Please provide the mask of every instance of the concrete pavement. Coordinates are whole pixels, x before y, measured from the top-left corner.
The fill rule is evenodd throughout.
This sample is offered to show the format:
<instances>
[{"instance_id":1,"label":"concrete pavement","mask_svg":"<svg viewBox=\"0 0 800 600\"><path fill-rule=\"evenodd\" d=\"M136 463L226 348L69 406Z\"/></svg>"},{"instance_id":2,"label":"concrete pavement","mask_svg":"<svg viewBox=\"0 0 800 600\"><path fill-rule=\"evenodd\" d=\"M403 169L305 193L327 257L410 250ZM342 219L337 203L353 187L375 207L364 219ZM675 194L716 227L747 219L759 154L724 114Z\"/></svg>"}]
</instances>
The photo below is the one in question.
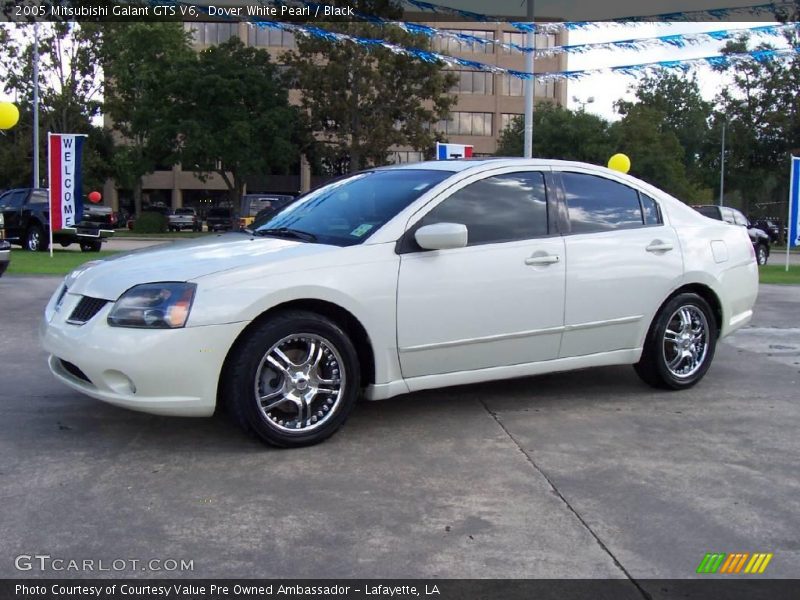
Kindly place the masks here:
<instances>
[{"instance_id":1,"label":"concrete pavement","mask_svg":"<svg viewBox=\"0 0 800 600\"><path fill-rule=\"evenodd\" d=\"M658 392L643 385L629 367L606 368L419 393L379 403L362 402L344 428L323 445L299 450L272 450L243 435L224 419L171 419L135 413L105 405L68 390L49 375L35 334L43 306L59 281L55 278L0 278L0 528L0 577L31 576L14 569L14 556L38 551L67 558L192 558L194 571L169 574L190 577L285 577L690 578L706 552L774 552L768 573L773 577L794 577L800 566L800 483L796 475L800 448L799 367L749 346L747 330L719 346L715 362L705 380L689 392ZM753 329L770 329L776 339L797 325L798 288L763 285ZM120 572L120 576L160 576L151 572Z\"/></svg>"}]
</instances>

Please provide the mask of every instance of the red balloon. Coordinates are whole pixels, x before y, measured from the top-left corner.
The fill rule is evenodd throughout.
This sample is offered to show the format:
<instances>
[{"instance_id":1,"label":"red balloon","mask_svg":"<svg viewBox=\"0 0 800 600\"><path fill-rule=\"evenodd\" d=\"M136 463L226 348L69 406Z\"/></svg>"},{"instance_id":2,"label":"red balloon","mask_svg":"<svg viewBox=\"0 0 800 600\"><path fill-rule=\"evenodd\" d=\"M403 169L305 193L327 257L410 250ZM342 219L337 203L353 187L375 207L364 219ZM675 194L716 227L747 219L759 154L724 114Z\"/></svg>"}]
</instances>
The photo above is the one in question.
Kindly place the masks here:
<instances>
[{"instance_id":1,"label":"red balloon","mask_svg":"<svg viewBox=\"0 0 800 600\"><path fill-rule=\"evenodd\" d=\"M102 195L97 191L93 191L88 194L88 198L90 202L95 203L99 203L102 199Z\"/></svg>"}]
</instances>

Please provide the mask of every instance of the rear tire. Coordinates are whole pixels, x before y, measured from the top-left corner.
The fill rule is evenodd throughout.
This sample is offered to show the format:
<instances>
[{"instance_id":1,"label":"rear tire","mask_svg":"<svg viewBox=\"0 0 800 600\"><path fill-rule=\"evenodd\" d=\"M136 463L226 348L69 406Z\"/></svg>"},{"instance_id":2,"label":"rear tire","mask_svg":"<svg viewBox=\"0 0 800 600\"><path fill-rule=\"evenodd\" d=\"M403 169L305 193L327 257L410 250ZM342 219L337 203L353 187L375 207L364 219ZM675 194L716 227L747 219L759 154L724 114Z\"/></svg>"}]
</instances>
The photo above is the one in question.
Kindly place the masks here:
<instances>
[{"instance_id":1,"label":"rear tire","mask_svg":"<svg viewBox=\"0 0 800 600\"><path fill-rule=\"evenodd\" d=\"M46 251L49 246L48 240L45 237L43 228L37 224L33 224L27 229L25 236L23 246L24 249L30 251Z\"/></svg>"},{"instance_id":2,"label":"rear tire","mask_svg":"<svg viewBox=\"0 0 800 600\"><path fill-rule=\"evenodd\" d=\"M275 315L255 326L233 349L222 375L220 390L228 412L236 423L269 444L280 447L296 447L312 445L323 441L341 427L354 407L360 391L360 368L355 348L346 333L334 322L318 314L304 311L286 311Z\"/></svg>"},{"instance_id":3,"label":"rear tire","mask_svg":"<svg viewBox=\"0 0 800 600\"><path fill-rule=\"evenodd\" d=\"M98 241L81 241L80 244L80 248L82 252L100 252L102 245L102 243Z\"/></svg>"},{"instance_id":4,"label":"rear tire","mask_svg":"<svg viewBox=\"0 0 800 600\"><path fill-rule=\"evenodd\" d=\"M668 300L661 309L652 323L646 339L641 359L634 367L641 379L653 387L671 390L679 390L691 387L701 380L708 370L713 359L718 333L714 313L706 300L694 293L681 293Z\"/></svg>"}]
</instances>

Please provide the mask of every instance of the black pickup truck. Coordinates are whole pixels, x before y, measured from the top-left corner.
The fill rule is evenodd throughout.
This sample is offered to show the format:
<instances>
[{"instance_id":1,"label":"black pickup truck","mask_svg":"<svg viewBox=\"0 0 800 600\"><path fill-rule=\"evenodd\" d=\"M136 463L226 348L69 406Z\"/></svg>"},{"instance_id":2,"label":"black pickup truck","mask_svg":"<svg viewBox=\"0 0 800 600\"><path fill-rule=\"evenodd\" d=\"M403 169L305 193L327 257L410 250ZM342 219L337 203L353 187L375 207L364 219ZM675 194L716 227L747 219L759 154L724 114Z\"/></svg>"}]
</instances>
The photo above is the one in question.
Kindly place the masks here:
<instances>
[{"instance_id":1,"label":"black pickup truck","mask_svg":"<svg viewBox=\"0 0 800 600\"><path fill-rule=\"evenodd\" d=\"M0 213L2 213L5 226L5 238L10 242L31 251L43 251L49 248L49 202L47 189L19 188L8 190L0 195ZM103 242L113 235L116 218L115 213L108 207L90 205L87 201L84 205L83 218L76 226L53 231L53 241L65 247L73 243L79 243L82 251L100 251Z\"/></svg>"}]
</instances>

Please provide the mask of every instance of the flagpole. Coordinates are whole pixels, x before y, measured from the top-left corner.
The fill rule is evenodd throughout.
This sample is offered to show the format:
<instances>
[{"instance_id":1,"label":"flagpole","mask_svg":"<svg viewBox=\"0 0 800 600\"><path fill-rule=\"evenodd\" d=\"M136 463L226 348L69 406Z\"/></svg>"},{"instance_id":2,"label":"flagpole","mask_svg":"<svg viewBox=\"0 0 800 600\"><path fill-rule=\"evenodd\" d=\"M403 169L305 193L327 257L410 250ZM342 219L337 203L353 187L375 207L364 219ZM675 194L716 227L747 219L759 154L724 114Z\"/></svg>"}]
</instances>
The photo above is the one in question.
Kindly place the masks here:
<instances>
[{"instance_id":1,"label":"flagpole","mask_svg":"<svg viewBox=\"0 0 800 600\"><path fill-rule=\"evenodd\" d=\"M50 154L51 150L51 137L52 133L48 131L47 138L47 163L48 185L48 202L49 208L48 212L49 218L49 249L50 257L53 258L53 215L52 196L53 192L52 185L51 162L51 158Z\"/></svg>"},{"instance_id":2,"label":"flagpole","mask_svg":"<svg viewBox=\"0 0 800 600\"><path fill-rule=\"evenodd\" d=\"M791 167L790 174L789 199L787 231L785 265L785 271L788 273L789 269L790 249L792 241L791 236L793 228L793 194L795 182L794 180L795 168L795 160L800 160L800 158L794 157L792 154L790 163Z\"/></svg>"},{"instance_id":3,"label":"flagpole","mask_svg":"<svg viewBox=\"0 0 800 600\"><path fill-rule=\"evenodd\" d=\"M33 60L33 162L33 188L39 188L41 184L39 174L39 67L39 35L38 22L34 22L34 44L32 62Z\"/></svg>"}]
</instances>

